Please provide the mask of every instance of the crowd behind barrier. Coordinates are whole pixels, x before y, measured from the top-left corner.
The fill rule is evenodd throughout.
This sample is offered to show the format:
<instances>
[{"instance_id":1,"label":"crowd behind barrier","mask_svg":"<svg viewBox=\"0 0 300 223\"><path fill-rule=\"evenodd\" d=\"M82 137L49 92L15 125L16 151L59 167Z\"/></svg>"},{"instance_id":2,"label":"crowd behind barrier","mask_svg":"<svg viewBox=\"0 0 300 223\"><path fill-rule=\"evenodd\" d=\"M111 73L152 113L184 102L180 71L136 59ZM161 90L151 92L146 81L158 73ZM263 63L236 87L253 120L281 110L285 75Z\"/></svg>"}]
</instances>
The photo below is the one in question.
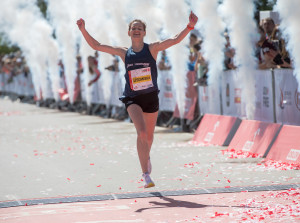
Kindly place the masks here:
<instances>
[{"instance_id":1,"label":"crowd behind barrier","mask_svg":"<svg viewBox=\"0 0 300 223\"><path fill-rule=\"evenodd\" d=\"M298 84L292 69L273 69L269 70L257 70L253 75L255 79L255 92L252 92L255 100L255 108L252 114L255 120L293 125L300 125L300 93L298 90ZM232 116L246 119L250 118L246 111L246 103L242 95L243 87L238 77L238 70L227 70L220 74L220 82L219 89L208 86L193 85L196 75L195 71L188 71L187 76L188 87L185 95L186 98L183 118L191 122L198 120L203 114L215 114ZM90 114L102 114L107 117L113 117L112 115L120 115L119 119L124 119L128 118L126 111L118 99L122 92L121 77L120 72L108 71L108 74L112 76L111 93L108 103L104 98L102 89L104 83L96 82L97 89L90 90L90 96L93 103L90 111L84 98L80 104L84 107L78 112L87 112ZM13 99L19 99L24 102L38 103L34 99L34 87L30 73L22 72L17 75L12 77L3 71L0 75L0 92L2 96L9 96ZM159 71L159 77L158 81L160 88L159 101L160 99L160 113L165 116L164 124L172 117L180 118L176 102L176 92L172 77L171 70ZM56 104L56 108L71 105L61 98L59 102L55 102L53 98L47 106L55 108L52 104ZM81 88L81 94L85 90ZM84 86L82 80L80 85ZM66 111L71 109L66 107Z\"/></svg>"},{"instance_id":2,"label":"crowd behind barrier","mask_svg":"<svg viewBox=\"0 0 300 223\"><path fill-rule=\"evenodd\" d=\"M262 20L258 28L260 38L256 45L256 55L259 69L254 74L256 89L252 96L255 100L254 115L246 114L246 105L242 95L243 88L238 78L238 69L234 63L235 50L231 47L229 35L224 33L226 41L224 56L224 72L219 76L220 83L219 88L207 86L208 70L207 62L202 54L201 47L203 42L199 36L192 32L190 36L188 61L186 78L188 87L185 93L184 114L179 114L179 109L176 100L176 90L173 82L172 67L169 61L166 50L161 53L158 63L159 77L158 82L160 90L159 98L160 102L160 110L158 118L158 123L169 126L175 123L180 119L184 119L184 124L189 130L197 128L202 115L207 113L233 116L243 118L252 118L256 120L295 125L300 125L300 99L297 82L291 69L292 62L285 48L285 43L278 27L270 17ZM41 92L41 100L37 100L36 93L40 90L34 85L32 75L24 57L20 51L9 55L1 55L0 74L0 94L9 96L14 100L18 98L24 102L36 103L41 106L104 116L123 120L128 118L127 112L122 104L118 99L123 91L123 76L119 70L119 58L114 56L112 64L101 71L98 64L99 57L98 53L87 58L88 64L88 78L83 77L84 69L81 56L77 55L77 76L75 82L74 95L69 95L62 61L58 62L59 70L59 99L54 101L55 96L52 91L50 78L46 79L47 92ZM72 96L74 103L69 103Z\"/></svg>"}]
</instances>

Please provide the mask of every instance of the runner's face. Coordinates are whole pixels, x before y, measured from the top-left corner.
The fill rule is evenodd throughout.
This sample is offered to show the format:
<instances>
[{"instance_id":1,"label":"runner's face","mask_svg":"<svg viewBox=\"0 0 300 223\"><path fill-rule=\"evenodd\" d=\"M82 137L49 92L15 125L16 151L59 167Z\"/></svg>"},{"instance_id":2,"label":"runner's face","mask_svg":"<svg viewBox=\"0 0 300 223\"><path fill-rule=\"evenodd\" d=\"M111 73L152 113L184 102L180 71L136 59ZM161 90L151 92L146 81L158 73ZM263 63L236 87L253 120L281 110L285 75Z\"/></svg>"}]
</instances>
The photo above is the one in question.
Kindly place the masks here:
<instances>
[{"instance_id":1,"label":"runner's face","mask_svg":"<svg viewBox=\"0 0 300 223\"><path fill-rule=\"evenodd\" d=\"M136 39L137 38L142 38L144 37L146 33L144 29L143 24L138 22L134 22L131 26L130 31L129 29L128 35L132 38Z\"/></svg>"}]
</instances>

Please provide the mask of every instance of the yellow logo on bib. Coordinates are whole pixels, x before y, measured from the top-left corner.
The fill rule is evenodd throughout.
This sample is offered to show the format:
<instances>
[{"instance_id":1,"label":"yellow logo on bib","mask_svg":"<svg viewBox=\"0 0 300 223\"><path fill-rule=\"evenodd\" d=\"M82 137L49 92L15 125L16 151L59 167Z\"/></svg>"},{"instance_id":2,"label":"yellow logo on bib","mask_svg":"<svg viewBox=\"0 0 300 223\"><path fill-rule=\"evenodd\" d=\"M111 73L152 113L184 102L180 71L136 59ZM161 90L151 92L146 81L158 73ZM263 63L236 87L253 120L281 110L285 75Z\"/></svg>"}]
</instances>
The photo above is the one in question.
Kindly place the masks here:
<instances>
[{"instance_id":1,"label":"yellow logo on bib","mask_svg":"<svg viewBox=\"0 0 300 223\"><path fill-rule=\"evenodd\" d=\"M148 76L142 76L133 78L133 82L134 84L144 82L151 80L151 75L146 75Z\"/></svg>"}]
</instances>

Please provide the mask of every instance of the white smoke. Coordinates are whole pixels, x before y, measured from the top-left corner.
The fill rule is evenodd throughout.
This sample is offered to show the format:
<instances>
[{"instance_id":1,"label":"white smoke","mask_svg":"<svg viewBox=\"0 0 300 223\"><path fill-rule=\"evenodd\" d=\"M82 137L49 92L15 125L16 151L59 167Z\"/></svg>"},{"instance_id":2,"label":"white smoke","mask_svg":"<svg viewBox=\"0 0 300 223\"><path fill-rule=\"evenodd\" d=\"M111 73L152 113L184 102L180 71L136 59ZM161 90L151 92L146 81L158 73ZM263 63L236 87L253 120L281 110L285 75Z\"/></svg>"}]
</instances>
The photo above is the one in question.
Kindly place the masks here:
<instances>
[{"instance_id":1,"label":"white smoke","mask_svg":"<svg viewBox=\"0 0 300 223\"><path fill-rule=\"evenodd\" d=\"M80 7L79 1L72 1L72 5L69 1L53 0L48 0L48 11L53 27L55 27L55 34L57 38L61 51L62 55L62 59L65 69L65 74L67 85L70 102L73 103L74 101L73 94L74 96L74 89L75 85L74 85L77 74L76 73L76 40L79 35L77 31L76 20L78 17L75 12L76 12L75 8Z\"/></svg>"},{"instance_id":2,"label":"white smoke","mask_svg":"<svg viewBox=\"0 0 300 223\"><path fill-rule=\"evenodd\" d=\"M120 12L124 14L126 7L127 1L118 2L112 1L96 0L98 1L94 1L94 8L87 4L81 5L75 9L78 15L77 19L82 18L85 20L87 30L96 40L102 44L117 46L124 46L124 43L129 39L127 35L127 24L124 17ZM98 82L99 89L100 99L99 103L104 103L108 106L111 100L112 74L104 68L112 64L113 57L109 54L98 52L100 53L98 67L102 74ZM80 35L80 52L82 59L84 70L84 83L86 91L85 97L88 105L90 105L92 100L88 85L90 79L90 75L88 69L87 57L94 54L94 50L88 45L78 29L77 31ZM121 7L116 7L117 5Z\"/></svg>"},{"instance_id":3,"label":"white smoke","mask_svg":"<svg viewBox=\"0 0 300 223\"><path fill-rule=\"evenodd\" d=\"M159 40L159 36L158 34L161 28L163 23L162 18L163 13L161 9L162 8L156 7L155 2L154 0L131 0L131 4L135 6L133 7L129 7L126 11L129 22L133 20L134 19L140 19L145 22L146 22L147 27L146 32L145 42L151 43Z\"/></svg>"},{"instance_id":4,"label":"white smoke","mask_svg":"<svg viewBox=\"0 0 300 223\"><path fill-rule=\"evenodd\" d=\"M185 100L186 84L187 61L188 55L188 38L185 38L181 43L168 49L167 50L167 54L170 58L170 62L172 67L171 73L172 72L174 83L176 91L176 96L180 117L183 118L185 110ZM157 1L156 2L157 7L160 7L163 12L160 18L163 25L163 30L164 34L169 37L173 36L177 34L185 28L188 23L189 9L187 5L184 1L173 1L169 0L163 1Z\"/></svg>"},{"instance_id":5,"label":"white smoke","mask_svg":"<svg viewBox=\"0 0 300 223\"><path fill-rule=\"evenodd\" d=\"M219 1L217 0L194 0L192 6L195 10L195 12L198 16L199 20L200 33L203 38L202 50L204 57L208 63L208 83L211 84L219 82L219 74L223 71L224 53L225 39L223 33L224 33L225 25L218 13Z\"/></svg>"},{"instance_id":6,"label":"white smoke","mask_svg":"<svg viewBox=\"0 0 300 223\"><path fill-rule=\"evenodd\" d=\"M291 58L293 62L294 70L294 74L298 82L298 90L300 93L300 42L299 38L300 32L300 28L299 24L300 18L300 8L299 1L297 0L277 0L277 4L275 6L274 10L278 12L280 16L281 20L280 26L279 26L282 32L285 36L284 36L287 41L287 49L290 53Z\"/></svg>"},{"instance_id":7,"label":"white smoke","mask_svg":"<svg viewBox=\"0 0 300 223\"><path fill-rule=\"evenodd\" d=\"M54 64L57 64L58 58L58 47L55 41L51 36L53 31L51 27L42 16L40 11L36 5L34 0L18 0L10 1L6 0L1 3L0 15L2 23L1 28L8 36L10 40L21 48L25 56L33 77L36 95L38 99L41 99L41 95L45 99L54 97L58 100L57 88L58 90L58 82L56 78L59 70L54 68ZM52 92L49 86L50 83L49 76L52 84ZM42 95L39 94L41 89ZM56 95L52 93L56 91ZM50 77L48 73L48 72L50 72Z\"/></svg>"},{"instance_id":8,"label":"white smoke","mask_svg":"<svg viewBox=\"0 0 300 223\"><path fill-rule=\"evenodd\" d=\"M242 102L246 107L246 115L248 119L254 119L255 103L255 82L253 74L257 64L254 55L254 48L257 36L256 34L257 32L256 24L254 20L254 4L253 0L224 0L222 5L220 6L221 12L223 16L228 27L229 34L232 47L235 48L235 55L234 62L238 69L238 75L241 82L243 86L242 89Z\"/></svg>"},{"instance_id":9,"label":"white smoke","mask_svg":"<svg viewBox=\"0 0 300 223\"><path fill-rule=\"evenodd\" d=\"M210 94L211 96L209 98L210 102L209 105L212 106L219 100L220 88L220 75L223 71L224 63L224 54L225 40L224 35L225 25L220 16L218 12L219 2L218 0L193 0L192 3L192 8L195 9L195 13L199 16L198 25L200 29L201 36L203 40L201 51L205 59L208 64L208 83L210 91L216 92L216 94Z\"/></svg>"},{"instance_id":10,"label":"white smoke","mask_svg":"<svg viewBox=\"0 0 300 223\"><path fill-rule=\"evenodd\" d=\"M105 8L106 16L110 23L108 28L109 30L109 36L110 42L113 46L128 47L132 44L128 35L128 25L130 21L130 17L129 12L131 0L125 0L121 1L117 0L112 0L110 1L103 1L103 8ZM104 75L103 77L103 83L106 87L106 95L105 99L108 103L111 96L111 90L107 88L113 84L112 73L102 69ZM124 64L120 58L120 64L119 66L120 72L118 73L119 77L117 78L121 79L122 84L122 88L119 92L123 91L125 84L124 74L125 72L125 68ZM113 59L110 55L109 60L111 65ZM104 79L107 75L109 79ZM111 87L117 87L116 85ZM113 29L110 27L114 27Z\"/></svg>"}]
</instances>

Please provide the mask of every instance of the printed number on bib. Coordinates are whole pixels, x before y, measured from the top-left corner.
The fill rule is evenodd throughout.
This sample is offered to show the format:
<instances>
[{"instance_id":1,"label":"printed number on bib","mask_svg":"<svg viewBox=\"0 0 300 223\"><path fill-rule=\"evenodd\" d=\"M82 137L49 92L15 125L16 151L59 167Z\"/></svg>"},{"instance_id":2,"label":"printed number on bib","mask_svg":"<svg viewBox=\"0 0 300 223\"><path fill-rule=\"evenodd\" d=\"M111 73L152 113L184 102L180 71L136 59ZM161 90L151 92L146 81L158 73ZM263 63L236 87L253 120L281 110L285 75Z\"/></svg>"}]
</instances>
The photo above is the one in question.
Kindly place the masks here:
<instances>
[{"instance_id":1,"label":"printed number on bib","mask_svg":"<svg viewBox=\"0 0 300 223\"><path fill-rule=\"evenodd\" d=\"M128 71L129 75L130 86L133 91L137 91L153 87L153 84L151 76L151 71L150 67L146 67L148 68L144 68Z\"/></svg>"}]
</instances>

